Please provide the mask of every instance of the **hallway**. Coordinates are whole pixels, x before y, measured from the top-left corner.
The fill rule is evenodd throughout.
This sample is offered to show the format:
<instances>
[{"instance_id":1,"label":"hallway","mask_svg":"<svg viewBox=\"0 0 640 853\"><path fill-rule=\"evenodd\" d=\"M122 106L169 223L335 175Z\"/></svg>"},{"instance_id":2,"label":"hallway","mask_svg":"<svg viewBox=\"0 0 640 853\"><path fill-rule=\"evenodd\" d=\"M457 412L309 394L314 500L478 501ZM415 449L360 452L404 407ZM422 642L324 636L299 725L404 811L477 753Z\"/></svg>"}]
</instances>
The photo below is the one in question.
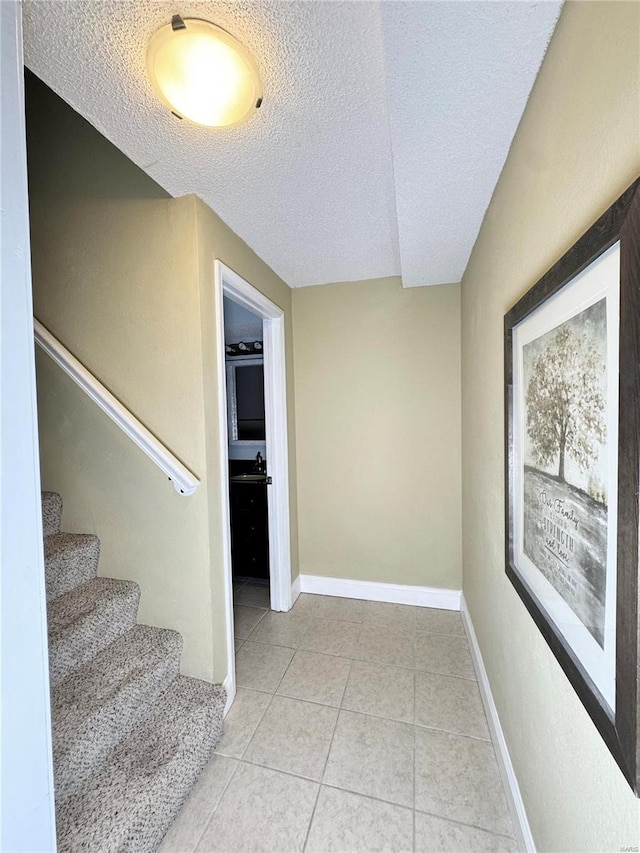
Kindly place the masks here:
<instances>
[{"instance_id":1,"label":"hallway","mask_svg":"<svg viewBox=\"0 0 640 853\"><path fill-rule=\"evenodd\" d=\"M275 613L249 603L264 604L264 599L241 587L236 593L241 618L237 619L237 698L226 720L223 741L163 842L162 853L254 851L336 851L344 853L379 851L513 851L517 848L460 614L455 612L302 594L289 613Z\"/></svg>"}]
</instances>

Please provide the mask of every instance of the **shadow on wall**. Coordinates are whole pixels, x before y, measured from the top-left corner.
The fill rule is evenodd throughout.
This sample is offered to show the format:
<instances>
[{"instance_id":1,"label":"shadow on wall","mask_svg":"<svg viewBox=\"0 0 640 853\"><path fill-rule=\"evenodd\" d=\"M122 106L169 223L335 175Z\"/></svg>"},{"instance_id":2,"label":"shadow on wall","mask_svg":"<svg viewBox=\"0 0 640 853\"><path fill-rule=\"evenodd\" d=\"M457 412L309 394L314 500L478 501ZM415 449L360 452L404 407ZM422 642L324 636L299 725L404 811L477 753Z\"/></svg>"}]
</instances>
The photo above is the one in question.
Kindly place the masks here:
<instances>
[{"instance_id":1,"label":"shadow on wall","mask_svg":"<svg viewBox=\"0 0 640 853\"><path fill-rule=\"evenodd\" d=\"M44 186L59 197L67 196L77 201L93 199L170 199L171 195L139 168L35 75L25 67L25 86L29 183L30 198L39 193ZM64 140L64 146L55 144L57 139Z\"/></svg>"}]
</instances>

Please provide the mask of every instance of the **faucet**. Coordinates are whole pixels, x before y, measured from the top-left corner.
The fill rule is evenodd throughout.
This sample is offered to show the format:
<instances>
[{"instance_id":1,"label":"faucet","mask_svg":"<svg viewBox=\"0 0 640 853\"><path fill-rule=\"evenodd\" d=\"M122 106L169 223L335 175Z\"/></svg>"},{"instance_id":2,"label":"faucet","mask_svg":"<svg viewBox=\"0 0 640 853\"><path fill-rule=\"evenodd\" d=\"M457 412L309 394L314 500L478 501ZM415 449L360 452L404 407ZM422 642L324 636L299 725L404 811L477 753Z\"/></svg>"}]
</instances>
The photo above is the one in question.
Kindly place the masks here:
<instances>
[{"instance_id":1,"label":"faucet","mask_svg":"<svg viewBox=\"0 0 640 853\"><path fill-rule=\"evenodd\" d=\"M256 472L260 473L264 473L265 469L265 463L263 458L260 452L257 452L256 460L254 464L254 468Z\"/></svg>"}]
</instances>

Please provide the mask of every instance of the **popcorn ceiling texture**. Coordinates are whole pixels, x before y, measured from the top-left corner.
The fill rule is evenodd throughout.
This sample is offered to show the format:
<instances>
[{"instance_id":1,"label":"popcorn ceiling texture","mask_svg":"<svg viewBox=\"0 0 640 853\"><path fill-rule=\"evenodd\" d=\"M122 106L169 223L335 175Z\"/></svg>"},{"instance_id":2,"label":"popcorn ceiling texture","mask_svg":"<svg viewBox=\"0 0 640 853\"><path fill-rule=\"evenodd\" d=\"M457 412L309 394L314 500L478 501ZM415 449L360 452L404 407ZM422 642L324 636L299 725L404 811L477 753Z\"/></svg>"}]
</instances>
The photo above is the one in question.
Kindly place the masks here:
<instances>
[{"instance_id":1,"label":"popcorn ceiling texture","mask_svg":"<svg viewBox=\"0 0 640 853\"><path fill-rule=\"evenodd\" d=\"M221 737L226 692L218 686L179 675L183 641L178 632L136 624L139 587L131 582L95 577L100 545L96 536L60 533L62 501L54 492L42 494L45 541L51 546L45 553L45 571L50 599L47 609L50 632L50 660L52 691L52 727L56 805L57 847L60 853L95 850L105 853L150 853L154 852Z\"/></svg>"},{"instance_id":2,"label":"popcorn ceiling texture","mask_svg":"<svg viewBox=\"0 0 640 853\"><path fill-rule=\"evenodd\" d=\"M196 192L292 287L402 274L405 286L459 281L561 7L557 2L452 3L300 2L167 2L163 0L76 0L72 2L25 1L24 8L25 62L30 68L173 196ZM206 130L175 119L156 99L146 75L145 54L148 37L178 11L184 17L203 17L229 30L249 48L258 61L264 88L264 105L246 125L222 131Z\"/></svg>"},{"instance_id":3,"label":"popcorn ceiling texture","mask_svg":"<svg viewBox=\"0 0 640 853\"><path fill-rule=\"evenodd\" d=\"M395 2L382 4L387 62L387 84L396 192L399 240L404 287L460 281L554 27L562 4L554 2L485 2Z\"/></svg>"}]
</instances>

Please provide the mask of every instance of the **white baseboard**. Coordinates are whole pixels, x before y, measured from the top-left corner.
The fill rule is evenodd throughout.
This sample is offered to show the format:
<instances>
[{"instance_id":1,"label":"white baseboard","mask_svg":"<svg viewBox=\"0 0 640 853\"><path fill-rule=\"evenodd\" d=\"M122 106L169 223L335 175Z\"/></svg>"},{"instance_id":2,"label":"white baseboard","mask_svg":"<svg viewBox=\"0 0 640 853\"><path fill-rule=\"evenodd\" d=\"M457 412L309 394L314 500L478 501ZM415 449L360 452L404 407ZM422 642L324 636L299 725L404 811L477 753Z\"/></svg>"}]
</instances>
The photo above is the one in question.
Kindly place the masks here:
<instances>
[{"instance_id":1,"label":"white baseboard","mask_svg":"<svg viewBox=\"0 0 640 853\"><path fill-rule=\"evenodd\" d=\"M457 590L364 581L301 574L297 579L300 592L402 604L450 610L460 610L461 591Z\"/></svg>"},{"instance_id":2,"label":"white baseboard","mask_svg":"<svg viewBox=\"0 0 640 853\"><path fill-rule=\"evenodd\" d=\"M301 584L300 575L298 575L292 583L291 588L291 606L294 605L301 592Z\"/></svg>"},{"instance_id":3,"label":"white baseboard","mask_svg":"<svg viewBox=\"0 0 640 853\"><path fill-rule=\"evenodd\" d=\"M535 853L535 846L522 797L496 707L472 621L464 596L461 596L461 614L469 641L470 649L488 722L496 752L498 762L519 848L527 853Z\"/></svg>"}]
</instances>

